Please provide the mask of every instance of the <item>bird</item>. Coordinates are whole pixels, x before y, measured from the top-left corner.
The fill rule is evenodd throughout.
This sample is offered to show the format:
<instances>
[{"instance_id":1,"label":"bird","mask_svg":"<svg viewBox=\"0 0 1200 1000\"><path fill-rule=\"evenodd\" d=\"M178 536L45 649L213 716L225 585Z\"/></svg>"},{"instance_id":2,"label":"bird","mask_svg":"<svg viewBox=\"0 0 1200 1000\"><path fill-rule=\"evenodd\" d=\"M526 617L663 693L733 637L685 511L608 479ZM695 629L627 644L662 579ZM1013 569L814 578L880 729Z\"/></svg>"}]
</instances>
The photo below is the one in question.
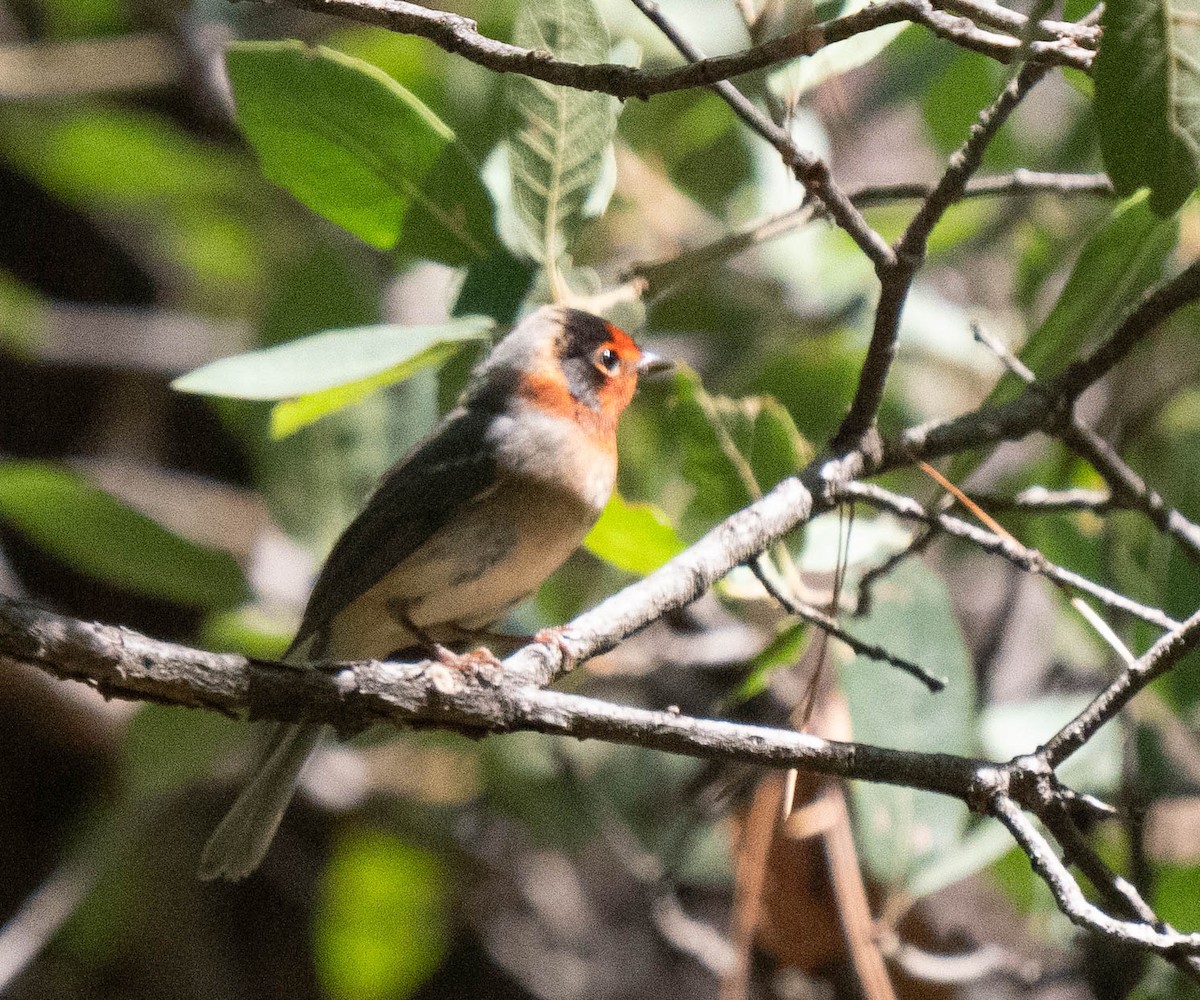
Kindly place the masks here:
<instances>
[{"instance_id":1,"label":"bird","mask_svg":"<svg viewBox=\"0 0 1200 1000\"><path fill-rule=\"evenodd\" d=\"M617 470L616 427L643 374L669 367L659 356L641 349L627 332L589 312L554 304L534 310L499 341L472 374L460 400L427 437L391 468L333 547L317 577L296 635L282 659L289 663L438 656L467 643L531 593L577 548L611 497ZM293 795L302 767L323 734L321 723L268 723L263 754L255 772L202 850L199 877L239 881L259 867Z\"/></svg>"}]
</instances>

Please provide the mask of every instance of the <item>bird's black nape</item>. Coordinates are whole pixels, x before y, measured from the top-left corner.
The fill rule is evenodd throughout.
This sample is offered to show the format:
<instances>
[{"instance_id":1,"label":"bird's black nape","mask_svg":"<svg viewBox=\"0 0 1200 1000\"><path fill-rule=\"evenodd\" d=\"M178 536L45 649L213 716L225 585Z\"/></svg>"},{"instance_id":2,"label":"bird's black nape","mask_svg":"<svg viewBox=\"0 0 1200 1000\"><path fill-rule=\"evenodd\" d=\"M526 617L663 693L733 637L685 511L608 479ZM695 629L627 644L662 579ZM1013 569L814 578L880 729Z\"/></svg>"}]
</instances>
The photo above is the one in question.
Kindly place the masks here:
<instances>
[{"instance_id":1,"label":"bird's black nape","mask_svg":"<svg viewBox=\"0 0 1200 1000\"><path fill-rule=\"evenodd\" d=\"M563 322L563 336L560 356L565 359L574 358L590 358L595 349L612 339L612 333L607 323L598 316L579 309L565 308L562 310Z\"/></svg>"}]
</instances>

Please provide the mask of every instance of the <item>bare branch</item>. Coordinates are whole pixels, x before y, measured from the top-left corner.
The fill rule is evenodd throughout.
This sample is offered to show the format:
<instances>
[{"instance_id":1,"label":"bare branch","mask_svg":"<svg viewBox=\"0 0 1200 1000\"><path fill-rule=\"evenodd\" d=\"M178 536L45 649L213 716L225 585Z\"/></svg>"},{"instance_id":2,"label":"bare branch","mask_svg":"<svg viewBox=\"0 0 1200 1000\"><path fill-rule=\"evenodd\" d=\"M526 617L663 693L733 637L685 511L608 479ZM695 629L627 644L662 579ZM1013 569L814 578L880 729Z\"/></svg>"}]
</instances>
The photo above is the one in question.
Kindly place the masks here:
<instances>
[{"instance_id":1,"label":"bare branch","mask_svg":"<svg viewBox=\"0 0 1200 1000\"><path fill-rule=\"evenodd\" d=\"M775 215L704 245L692 248L666 260L636 264L621 275L622 282L645 281L644 293L652 298L680 281L695 277L707 267L730 259L754 247L786 235L806 225L821 214L811 201L800 207ZM1077 195L1112 196L1112 183L1105 174L1044 173L1018 169L1012 173L983 178L972 178L961 193L960 200L1044 193L1066 196ZM856 209L885 204L900 200L928 198L934 185L916 183L865 186L847 194Z\"/></svg>"},{"instance_id":2,"label":"bare branch","mask_svg":"<svg viewBox=\"0 0 1200 1000\"><path fill-rule=\"evenodd\" d=\"M923 203L895 246L892 266L879 270L881 285L872 334L850 409L833 438L832 449L836 452L855 445L874 425L897 348L901 315L914 278L924 261L928 237L947 209L961 198L968 180L979 167L986 149L1010 114L1044 75L1047 68L1027 63L989 107L982 111L964 143L952 157L941 179Z\"/></svg>"},{"instance_id":3,"label":"bare branch","mask_svg":"<svg viewBox=\"0 0 1200 1000\"><path fill-rule=\"evenodd\" d=\"M1101 515L1120 507L1108 491L1077 488L1054 490L1041 486L1032 486L1023 490L1015 496L1009 497L992 494L970 494L971 498L983 508L992 512L1016 511L1032 513L1087 512Z\"/></svg>"},{"instance_id":4,"label":"bare branch","mask_svg":"<svg viewBox=\"0 0 1200 1000\"><path fill-rule=\"evenodd\" d=\"M1091 463L1109 486L1112 493L1112 503L1141 512L1162 532L1175 538L1181 545L1185 554L1194 561L1200 561L1200 527L1175 510L1135 472L1108 442L1081 421L1072 411L1066 425L1058 434L1068 446ZM1008 369L1030 385L1037 382L1036 375L999 340L976 325L974 329L975 337L995 354Z\"/></svg>"},{"instance_id":5,"label":"bare branch","mask_svg":"<svg viewBox=\"0 0 1200 1000\"><path fill-rule=\"evenodd\" d=\"M985 0L935 0L934 7L966 16L981 24L1021 37L1029 33L1028 17L1014 10ZM1031 37L1049 40L1060 38L1072 38L1083 47L1093 49L1098 47L1101 34L1099 28L1091 24L1045 20L1035 24Z\"/></svg>"},{"instance_id":6,"label":"bare branch","mask_svg":"<svg viewBox=\"0 0 1200 1000\"><path fill-rule=\"evenodd\" d=\"M474 20L452 12L436 10L402 0L273 0L301 10L336 16L401 33L423 37L440 47L497 73L516 73L561 86L608 94L624 99L702 87L804 55L883 25L908 21L923 24L939 36L1002 62L1012 61L1020 50L1021 41L1009 34L981 29L966 17L957 17L937 9L927 0L886 0L840 18L786 34L732 55L694 60L689 66L656 72L614 63L583 64L560 61L547 52L522 48L481 34ZM1042 21L1039 28L1041 39L1030 46L1029 59L1048 65L1069 65L1089 72L1094 53L1083 47L1079 29L1072 25L1055 28L1056 22Z\"/></svg>"},{"instance_id":7,"label":"bare branch","mask_svg":"<svg viewBox=\"0 0 1200 1000\"><path fill-rule=\"evenodd\" d=\"M86 682L108 697L148 700L284 721L320 721L350 735L381 722L400 727L429 726L483 734L524 730L635 745L698 757L724 759L902 784L963 798L973 794L975 771L992 767L985 762L946 755L887 750L866 745L830 741L796 731L693 718L674 713L645 710L531 686L503 671L469 673L430 661L416 663L366 662L311 665L314 669L251 660L235 654L214 654L152 639L125 628L78 621L0 597L0 660L34 666L60 678Z\"/></svg>"},{"instance_id":8,"label":"bare branch","mask_svg":"<svg viewBox=\"0 0 1200 1000\"><path fill-rule=\"evenodd\" d=\"M987 552L999 555L1020 568L1044 577L1056 583L1091 595L1107 607L1124 611L1163 629L1176 629L1181 626L1159 609L1147 606L1046 560L1040 553L948 514L931 512L914 500L866 483L850 483L837 488L845 499L860 500L889 511L903 518L916 521L955 537L969 541Z\"/></svg>"},{"instance_id":9,"label":"bare branch","mask_svg":"<svg viewBox=\"0 0 1200 1000\"><path fill-rule=\"evenodd\" d=\"M784 162L804 186L808 195L822 204L837 224L846 231L877 268L890 266L895 260L890 246L866 221L833 179L828 166L822 159L797 148L786 130L780 127L750 101L728 80L713 84L713 88L749 127L778 150ZM689 42L663 14L654 0L633 0L634 4L656 25L684 57L694 62L703 59L703 53ZM864 13L875 8L869 7L858 13Z\"/></svg>"},{"instance_id":10,"label":"bare branch","mask_svg":"<svg viewBox=\"0 0 1200 1000\"><path fill-rule=\"evenodd\" d=\"M1085 744L1099 728L1114 717L1135 695L1155 679L1168 671L1200 642L1200 610L1161 638L1133 664L1129 666L1074 719L1045 744L1039 755L1052 767L1056 767Z\"/></svg>"},{"instance_id":11,"label":"bare branch","mask_svg":"<svg viewBox=\"0 0 1200 1000\"><path fill-rule=\"evenodd\" d=\"M754 560L750 565L755 575L770 595L785 611L817 626L831 636L840 640L856 654L893 666L918 679L932 692L942 691L947 683L946 678L935 676L919 665L891 653L881 646L866 642L845 631L832 617L812 605L793 599L782 591L765 571L760 560Z\"/></svg>"},{"instance_id":12,"label":"bare branch","mask_svg":"<svg viewBox=\"0 0 1200 1000\"><path fill-rule=\"evenodd\" d=\"M994 797L989 810L1009 831L1030 859L1034 869L1050 888L1060 909L1076 924L1127 944L1135 944L1161 954L1192 953L1200 942L1200 934L1185 934L1169 929L1160 930L1153 924L1121 920L1112 917L1088 901L1082 890L1046 840L1016 804L1006 795Z\"/></svg>"},{"instance_id":13,"label":"bare branch","mask_svg":"<svg viewBox=\"0 0 1200 1000\"><path fill-rule=\"evenodd\" d=\"M1111 335L1089 355L1056 376L1031 384L1021 396L1000 406L984 407L961 416L906 429L897 442L890 443L876 472L908 463L918 458L926 460L1008 440L1017 440L1037 431L1052 433L1062 425L1078 396L1108 372L1174 312L1200 298L1200 259L1181 272L1155 286L1129 311Z\"/></svg>"},{"instance_id":14,"label":"bare branch","mask_svg":"<svg viewBox=\"0 0 1200 1000\"><path fill-rule=\"evenodd\" d=\"M1179 542L1183 552L1194 561L1200 561L1200 526L1172 507L1125 462L1111 445L1092 429L1085 426L1078 418L1074 418L1070 427L1061 435L1066 444L1089 462L1110 486L1115 504L1141 512L1161 531Z\"/></svg>"}]
</instances>

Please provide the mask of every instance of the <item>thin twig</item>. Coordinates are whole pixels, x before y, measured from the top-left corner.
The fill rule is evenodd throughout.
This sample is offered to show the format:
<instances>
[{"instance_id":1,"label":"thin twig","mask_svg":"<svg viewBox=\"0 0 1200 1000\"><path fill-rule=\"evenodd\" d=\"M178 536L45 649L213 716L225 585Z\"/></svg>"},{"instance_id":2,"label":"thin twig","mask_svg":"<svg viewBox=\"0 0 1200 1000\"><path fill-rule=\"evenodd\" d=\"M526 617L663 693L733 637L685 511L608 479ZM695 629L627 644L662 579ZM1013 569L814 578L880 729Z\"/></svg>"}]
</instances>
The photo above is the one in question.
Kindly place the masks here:
<instances>
[{"instance_id":1,"label":"thin twig","mask_svg":"<svg viewBox=\"0 0 1200 1000\"><path fill-rule=\"evenodd\" d=\"M1200 526L1169 506L1120 456L1114 448L1096 432L1085 425L1072 409L1059 434L1065 444L1090 463L1103 478L1112 492L1112 502L1144 514L1158 530L1177 539L1187 557L1200 562ZM973 328L976 339L985 346L1012 372L1029 385L1038 384L1035 374L998 339L975 324Z\"/></svg>"},{"instance_id":2,"label":"thin twig","mask_svg":"<svg viewBox=\"0 0 1200 1000\"><path fill-rule=\"evenodd\" d=\"M812 605L794 599L783 592L764 569L761 560L755 560L749 564L753 572L768 593L785 611L817 626L829 635L842 641L856 654L893 666L918 679L933 693L945 689L947 678L935 676L919 665L891 653L882 646L866 642L845 631L833 618Z\"/></svg>"},{"instance_id":3,"label":"thin twig","mask_svg":"<svg viewBox=\"0 0 1200 1000\"><path fill-rule=\"evenodd\" d=\"M1163 629L1175 629L1180 625L1159 609L1147 606L1049 561L1039 553L1014 541L947 514L930 512L915 500L893 493L875 485L855 482L839 488L844 499L863 501L891 512L903 518L920 522L954 537L969 541L987 552L999 555L1026 571L1043 576L1054 582L1091 595L1107 607L1124 611Z\"/></svg>"},{"instance_id":4,"label":"thin twig","mask_svg":"<svg viewBox=\"0 0 1200 1000\"><path fill-rule=\"evenodd\" d=\"M808 195L820 202L838 225L847 232L863 252L878 268L891 265L895 259L891 247L867 222L834 180L825 161L796 147L787 131L780 127L750 101L732 84L726 80L711 86L749 127L777 149L786 164L804 186ZM683 56L693 62L704 59L703 53L688 41L662 12L655 0L631 0L647 18L651 20ZM868 6L861 13L874 9Z\"/></svg>"},{"instance_id":5,"label":"thin twig","mask_svg":"<svg viewBox=\"0 0 1200 1000\"><path fill-rule=\"evenodd\" d=\"M820 216L814 204L809 202L794 209L776 215L665 260L634 265L622 275L621 282L645 281L644 292L649 298L658 295L678 281L694 279L708 266L728 260L750 249L793 232ZM1113 196L1112 183L1105 174L1044 173L1018 169L1012 173L969 180L959 200L1037 194ZM928 198L934 186L916 182L866 186L848 193L849 200L857 208L888 204L900 200Z\"/></svg>"},{"instance_id":6,"label":"thin twig","mask_svg":"<svg viewBox=\"0 0 1200 1000\"><path fill-rule=\"evenodd\" d=\"M888 268L880 270L881 287L871 337L850 408L834 436L831 447L835 453L854 445L873 427L883 399L885 385L896 354L902 312L914 278L924 262L928 237L949 207L960 199L970 178L979 167L986 149L1004 122L1047 71L1043 66L1027 63L992 104L981 112L968 137L952 157L940 180L922 204L894 248L894 261Z\"/></svg>"},{"instance_id":7,"label":"thin twig","mask_svg":"<svg viewBox=\"0 0 1200 1000\"><path fill-rule=\"evenodd\" d=\"M1013 401L996 406L986 406L957 417L935 421L905 430L898 440L885 445L884 454L871 471L881 471L907 464L918 458L931 459L1005 441L1021 439L1033 432L1053 433L1062 424L1079 395L1107 373L1175 311L1200 299L1200 259L1183 271L1153 287L1125 316L1111 335L1088 356L1056 376L1034 383Z\"/></svg>"},{"instance_id":8,"label":"thin twig","mask_svg":"<svg viewBox=\"0 0 1200 1000\"><path fill-rule=\"evenodd\" d=\"M1051 767L1056 767L1080 748L1103 725L1115 716L1142 689L1173 667L1176 662L1200 643L1200 610L1158 641L1133 664L1125 668L1102 693L1096 696L1088 706L1046 743L1039 754Z\"/></svg>"},{"instance_id":9,"label":"thin twig","mask_svg":"<svg viewBox=\"0 0 1200 1000\"><path fill-rule=\"evenodd\" d=\"M1029 33L1029 20L1025 15L1006 7L983 0L935 0L934 7L966 16L979 23L1021 37ZM1082 23L1055 21L1049 19L1036 22L1032 36L1048 40L1064 37L1074 39L1081 47L1098 48L1101 32L1096 26Z\"/></svg>"},{"instance_id":10,"label":"thin twig","mask_svg":"<svg viewBox=\"0 0 1200 1000\"><path fill-rule=\"evenodd\" d=\"M1027 488L1012 497L990 494L970 493L972 499L983 507L996 512L1013 511L1043 514L1066 512L1086 512L1102 515L1120 507L1109 491L1078 488L1071 488L1055 490L1036 485Z\"/></svg>"},{"instance_id":11,"label":"thin twig","mask_svg":"<svg viewBox=\"0 0 1200 1000\"><path fill-rule=\"evenodd\" d=\"M1010 798L1001 794L992 801L990 811L1009 831L1029 858L1034 869L1048 885L1060 909L1076 924L1120 941L1136 944L1161 954L1177 952L1194 952L1190 942L1200 939L1200 935L1157 929L1154 925L1116 919L1089 902L1078 884L1043 836Z\"/></svg>"}]
</instances>

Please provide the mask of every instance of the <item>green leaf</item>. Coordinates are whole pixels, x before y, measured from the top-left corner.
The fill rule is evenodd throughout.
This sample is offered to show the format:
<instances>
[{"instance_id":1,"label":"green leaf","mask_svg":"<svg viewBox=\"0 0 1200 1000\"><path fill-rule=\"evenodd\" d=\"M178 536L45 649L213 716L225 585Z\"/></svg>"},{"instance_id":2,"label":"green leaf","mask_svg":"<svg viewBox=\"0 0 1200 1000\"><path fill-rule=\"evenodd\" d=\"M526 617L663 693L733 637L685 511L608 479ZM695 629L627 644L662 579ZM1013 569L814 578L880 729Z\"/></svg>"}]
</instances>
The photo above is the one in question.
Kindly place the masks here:
<instances>
[{"instance_id":1,"label":"green leaf","mask_svg":"<svg viewBox=\"0 0 1200 1000\"><path fill-rule=\"evenodd\" d=\"M879 586L871 614L850 621L850 630L864 641L880 644L896 655L918 663L934 675L947 678L947 688L934 695L909 675L864 657L856 657L841 673L842 685L851 708L855 740L901 749L966 754L974 753L974 679L969 655L953 616L949 594L942 580L917 559L901 563ZM928 792L856 781L853 786L863 858L875 877L884 884L908 889L933 880L928 873L956 854L966 833L968 814L963 804Z\"/></svg>"},{"instance_id":2,"label":"green leaf","mask_svg":"<svg viewBox=\"0 0 1200 1000\"><path fill-rule=\"evenodd\" d=\"M436 326L381 326L324 332L263 349L221 359L175 380L171 385L179 391L244 399L286 400L272 412L272 433L277 437L285 436L325 415L362 399L379 388L408 378L419 371L444 362L467 343L484 339L493 324L488 317L471 316Z\"/></svg>"},{"instance_id":3,"label":"green leaf","mask_svg":"<svg viewBox=\"0 0 1200 1000\"><path fill-rule=\"evenodd\" d=\"M408 253L456 265L488 257L495 249L491 204L475 168L450 129L423 103L379 68L332 50L289 41L236 43L228 50L227 63L241 128L260 157L265 174L312 209L380 249L401 248Z\"/></svg>"},{"instance_id":4,"label":"green leaf","mask_svg":"<svg viewBox=\"0 0 1200 1000\"><path fill-rule=\"evenodd\" d=\"M551 262L570 249L589 195L601 175L605 152L613 138L621 103L607 95L584 92L513 74L507 91L516 111L516 121L507 143L515 211L524 228L522 251L543 262ZM605 62L609 53L608 31L591 0L530 0L521 6L514 28L514 44L551 53L560 60L584 63Z\"/></svg>"},{"instance_id":5,"label":"green leaf","mask_svg":"<svg viewBox=\"0 0 1200 1000\"><path fill-rule=\"evenodd\" d=\"M650 503L630 503L614 492L598 520L584 540L583 546L595 556L626 572L642 575L652 572L683 550L684 546L664 513Z\"/></svg>"},{"instance_id":6,"label":"green leaf","mask_svg":"<svg viewBox=\"0 0 1200 1000\"><path fill-rule=\"evenodd\" d=\"M432 973L441 961L449 940L446 878L436 857L379 831L357 830L338 840L316 908L314 931L314 957L320 982L333 1000L380 1000L410 996Z\"/></svg>"},{"instance_id":7,"label":"green leaf","mask_svg":"<svg viewBox=\"0 0 1200 1000\"><path fill-rule=\"evenodd\" d=\"M1200 0L1112 0L1106 3L1101 21L1104 31L1095 65L1096 115L1104 164L1119 194L1129 194L1143 187L1151 188L1150 206L1158 215L1171 215L1184 203L1200 181Z\"/></svg>"},{"instance_id":8,"label":"green leaf","mask_svg":"<svg viewBox=\"0 0 1200 1000\"><path fill-rule=\"evenodd\" d=\"M793 103L805 94L830 79L865 65L877 57L909 26L905 22L882 26L825 47L813 54L796 59L769 75L767 85L774 94ZM851 4L843 13L850 13L864 8L866 4Z\"/></svg>"},{"instance_id":9,"label":"green leaf","mask_svg":"<svg viewBox=\"0 0 1200 1000\"><path fill-rule=\"evenodd\" d=\"M229 553L197 545L171 532L88 483L78 474L40 462L14 461L0 463L0 518L72 568L133 591L187 605L211 608L227 607L245 600L250 594L238 564Z\"/></svg>"},{"instance_id":10,"label":"green leaf","mask_svg":"<svg viewBox=\"0 0 1200 1000\"><path fill-rule=\"evenodd\" d=\"M1088 241L1075 264L1070 277L1049 316L1029 338L1019 358L1041 378L1055 374L1079 356L1080 352L1111 331L1128 308L1159 278L1178 238L1178 220L1162 220L1151 211L1144 196L1137 196L1117 207L1104 225ZM1020 393L1024 384L1017 376L1008 374L999 382L990 399L993 405L1009 401Z\"/></svg>"},{"instance_id":11,"label":"green leaf","mask_svg":"<svg viewBox=\"0 0 1200 1000\"><path fill-rule=\"evenodd\" d=\"M451 340L437 343L406 360L373 376L280 402L272 408L270 430L272 437L279 440L331 413L359 402L377 390L407 379L424 369L437 367L457 354L463 347L462 340Z\"/></svg>"},{"instance_id":12,"label":"green leaf","mask_svg":"<svg viewBox=\"0 0 1200 1000\"><path fill-rule=\"evenodd\" d=\"M758 396L733 399L708 395L694 372L682 366L676 373L670 411L672 433L682 448L684 477L696 490L684 516L687 536L694 536L753 501L786 477L797 473L807 462L813 450L797 430L787 410L772 397Z\"/></svg>"}]
</instances>

